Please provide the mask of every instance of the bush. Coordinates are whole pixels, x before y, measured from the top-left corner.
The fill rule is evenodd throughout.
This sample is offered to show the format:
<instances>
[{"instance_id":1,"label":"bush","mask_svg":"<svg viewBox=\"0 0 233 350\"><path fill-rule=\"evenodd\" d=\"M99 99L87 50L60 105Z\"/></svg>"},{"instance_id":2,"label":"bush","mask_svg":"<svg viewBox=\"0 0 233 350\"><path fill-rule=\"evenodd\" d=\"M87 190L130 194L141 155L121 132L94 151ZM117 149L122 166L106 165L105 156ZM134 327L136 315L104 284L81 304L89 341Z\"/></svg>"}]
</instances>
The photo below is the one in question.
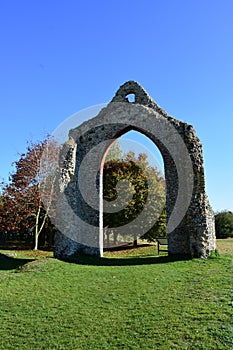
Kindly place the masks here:
<instances>
[{"instance_id":1,"label":"bush","mask_svg":"<svg viewBox=\"0 0 233 350\"><path fill-rule=\"evenodd\" d=\"M224 211L217 213L215 216L215 224L216 234L216 238L224 238L233 237L233 213L229 211Z\"/></svg>"}]
</instances>

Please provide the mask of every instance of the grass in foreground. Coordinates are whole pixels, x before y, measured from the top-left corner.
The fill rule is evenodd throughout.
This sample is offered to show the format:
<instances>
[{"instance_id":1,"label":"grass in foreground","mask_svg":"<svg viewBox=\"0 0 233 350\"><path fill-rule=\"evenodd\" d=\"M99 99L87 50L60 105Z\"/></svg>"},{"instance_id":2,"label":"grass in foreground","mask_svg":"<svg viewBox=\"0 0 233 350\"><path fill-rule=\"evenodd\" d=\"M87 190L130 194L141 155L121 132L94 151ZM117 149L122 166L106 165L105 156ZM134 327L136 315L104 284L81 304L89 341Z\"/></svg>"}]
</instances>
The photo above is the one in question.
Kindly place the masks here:
<instances>
[{"instance_id":1,"label":"grass in foreground","mask_svg":"<svg viewBox=\"0 0 233 350\"><path fill-rule=\"evenodd\" d=\"M173 261L165 256L157 257L155 247L141 248L139 257L135 256L135 252L107 253L105 258L101 260L90 258L81 259L79 264L62 262L52 258L45 258L49 253L31 252L14 252L18 255L5 259L0 257L0 317L1 321L0 336L0 349L86 349L167 349L209 349L213 350L232 349L233 331L232 313L233 309L233 258L229 256L222 256L206 260L201 259Z\"/></svg>"}]
</instances>

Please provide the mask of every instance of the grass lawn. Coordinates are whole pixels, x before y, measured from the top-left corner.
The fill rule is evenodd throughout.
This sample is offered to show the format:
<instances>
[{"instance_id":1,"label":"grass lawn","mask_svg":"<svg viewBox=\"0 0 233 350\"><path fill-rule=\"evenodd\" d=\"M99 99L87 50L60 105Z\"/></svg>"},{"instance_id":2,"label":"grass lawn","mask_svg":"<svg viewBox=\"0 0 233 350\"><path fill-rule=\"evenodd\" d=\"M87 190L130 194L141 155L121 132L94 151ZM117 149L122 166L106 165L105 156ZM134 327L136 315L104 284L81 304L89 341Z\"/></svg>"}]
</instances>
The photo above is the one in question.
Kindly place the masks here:
<instances>
[{"instance_id":1,"label":"grass lawn","mask_svg":"<svg viewBox=\"0 0 233 350\"><path fill-rule=\"evenodd\" d=\"M219 241L218 250L232 255L222 255L205 260L199 259L174 261L165 255L157 256L156 246L106 253L103 259L81 258L78 264L59 261L51 257L51 252L11 251L12 256L7 258L0 256L0 350L62 349L67 350L83 349L87 350L96 349L156 349L197 349L210 350L233 349L233 240Z\"/></svg>"}]
</instances>

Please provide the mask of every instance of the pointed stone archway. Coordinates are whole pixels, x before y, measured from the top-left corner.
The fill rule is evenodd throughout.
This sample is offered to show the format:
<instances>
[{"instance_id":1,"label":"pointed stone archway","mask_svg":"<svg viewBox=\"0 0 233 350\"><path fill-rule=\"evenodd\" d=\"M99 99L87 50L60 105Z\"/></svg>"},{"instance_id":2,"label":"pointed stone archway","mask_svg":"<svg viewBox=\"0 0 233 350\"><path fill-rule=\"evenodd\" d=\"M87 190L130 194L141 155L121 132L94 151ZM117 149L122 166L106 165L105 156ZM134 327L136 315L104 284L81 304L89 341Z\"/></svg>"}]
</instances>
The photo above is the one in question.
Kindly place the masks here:
<instances>
[{"instance_id":1,"label":"pointed stone archway","mask_svg":"<svg viewBox=\"0 0 233 350\"><path fill-rule=\"evenodd\" d=\"M60 195L57 208L57 225L58 229L56 233L54 255L58 258L65 259L81 254L103 256L103 207L101 170L103 166L103 159L107 149L114 140L130 130L136 130L150 138L159 149L162 155L164 163L166 184L166 208L167 214L168 248L169 254L184 254L191 257L208 257L211 251L215 250L215 236L214 215L208 200L205 190L204 170L202 146L192 126L167 115L137 82L129 81L121 86L110 103L95 117L74 129L70 130L69 141L64 144L61 154L60 167L59 191ZM128 95L133 95L133 102L129 102ZM140 217L137 222L140 229Z\"/></svg>"}]
</instances>

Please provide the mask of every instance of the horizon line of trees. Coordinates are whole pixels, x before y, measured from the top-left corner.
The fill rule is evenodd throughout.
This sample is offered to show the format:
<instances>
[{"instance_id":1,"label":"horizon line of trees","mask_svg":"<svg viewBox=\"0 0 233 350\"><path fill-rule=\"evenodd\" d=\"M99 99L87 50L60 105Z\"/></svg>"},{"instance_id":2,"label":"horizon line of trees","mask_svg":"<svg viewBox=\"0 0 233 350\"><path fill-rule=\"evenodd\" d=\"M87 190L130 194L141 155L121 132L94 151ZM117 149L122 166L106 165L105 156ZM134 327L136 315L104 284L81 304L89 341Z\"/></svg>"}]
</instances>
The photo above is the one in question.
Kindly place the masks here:
<instances>
[{"instance_id":1,"label":"horizon line of trees","mask_svg":"<svg viewBox=\"0 0 233 350\"><path fill-rule=\"evenodd\" d=\"M56 180L59 170L55 168L51 170L59 153L59 147L51 137L47 136L43 141L35 143L28 141L26 152L19 154L19 159L14 162L15 170L9 177L9 182L2 182L0 196L0 243L6 241L17 241L27 245L33 245L35 250L43 246L52 247L54 234L56 229L50 219L53 208L52 204L56 199ZM109 150L105 160L103 175L103 196L105 200L110 202L117 199L117 184L123 180L130 181L132 189L132 198L125 208L115 213L104 213L103 221L106 228L110 228L115 242L119 239L114 233L114 228L125 225L133 221L142 211L148 199L148 173L153 185L153 202L150 203L152 216L160 214L159 218L141 238L151 242L157 237L166 237L165 180L157 168L151 166L147 159L147 155L143 153L136 156L132 151L124 154L120 146L119 142L115 142ZM222 238L233 237L233 215L231 211L224 210L215 214L216 238ZM46 189L42 202L41 194L44 185ZM42 154L44 165L44 173L41 173ZM134 236L132 240L136 246L138 237ZM130 187L125 190L131 192Z\"/></svg>"}]
</instances>

